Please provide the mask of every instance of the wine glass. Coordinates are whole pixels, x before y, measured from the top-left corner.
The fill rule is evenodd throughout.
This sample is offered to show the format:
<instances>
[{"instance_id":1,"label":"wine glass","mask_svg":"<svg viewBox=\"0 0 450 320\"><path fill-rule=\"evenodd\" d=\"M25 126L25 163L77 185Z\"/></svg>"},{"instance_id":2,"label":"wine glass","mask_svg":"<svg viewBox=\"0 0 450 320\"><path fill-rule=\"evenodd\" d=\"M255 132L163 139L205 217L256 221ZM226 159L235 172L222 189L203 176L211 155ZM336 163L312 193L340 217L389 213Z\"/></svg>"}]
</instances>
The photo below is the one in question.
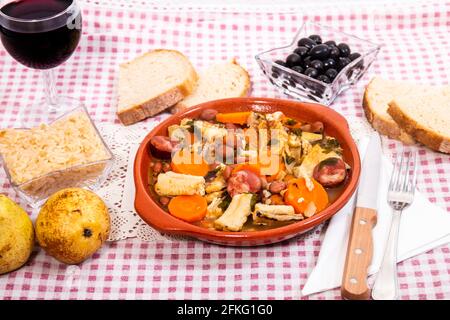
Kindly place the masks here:
<instances>
[{"instance_id":1,"label":"wine glass","mask_svg":"<svg viewBox=\"0 0 450 320\"><path fill-rule=\"evenodd\" d=\"M23 125L27 125L27 117L31 114L39 114L41 119L45 122L50 122L62 114L80 105L79 101L72 98L58 96L55 85L54 68L66 61L75 51L80 40L82 24L81 11L76 0L8 0L4 1L0 0L0 39L7 52L20 63L30 68L42 70L44 82L44 99L27 107L23 112L21 120Z\"/></svg>"}]
</instances>

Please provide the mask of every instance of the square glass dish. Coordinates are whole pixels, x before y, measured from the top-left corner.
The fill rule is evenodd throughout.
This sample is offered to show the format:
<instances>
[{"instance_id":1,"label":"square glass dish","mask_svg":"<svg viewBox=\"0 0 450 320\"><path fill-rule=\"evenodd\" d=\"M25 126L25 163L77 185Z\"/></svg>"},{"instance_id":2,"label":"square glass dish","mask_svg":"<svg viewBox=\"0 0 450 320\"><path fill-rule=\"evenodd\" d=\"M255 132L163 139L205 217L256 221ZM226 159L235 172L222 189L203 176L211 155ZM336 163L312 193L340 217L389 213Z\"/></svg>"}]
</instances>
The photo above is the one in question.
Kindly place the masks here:
<instances>
[{"instance_id":1,"label":"square glass dish","mask_svg":"<svg viewBox=\"0 0 450 320\"><path fill-rule=\"evenodd\" d=\"M310 22L305 22L299 30L290 44L286 46L272 49L257 54L255 58L265 76L268 77L269 81L284 93L300 100L316 102L329 106L339 94L357 82L364 74L369 67L374 61L380 49L380 46L371 42L333 29L322 25ZM309 37L311 35L320 35L324 42L332 40L337 44L342 43L348 44L352 52L357 52L362 55L341 69L338 74L331 83L322 82L316 79L297 72L289 68L276 63L275 60L283 60L297 48L297 44L300 39Z\"/></svg>"},{"instance_id":2,"label":"square glass dish","mask_svg":"<svg viewBox=\"0 0 450 320\"><path fill-rule=\"evenodd\" d=\"M80 106L63 115L49 124L43 124L30 129L12 129L0 130L0 160L11 185L22 199L33 207L38 207L52 194L62 189L72 187L85 187L91 189L97 189L108 175L113 165L114 156L106 144L84 106Z\"/></svg>"}]
</instances>

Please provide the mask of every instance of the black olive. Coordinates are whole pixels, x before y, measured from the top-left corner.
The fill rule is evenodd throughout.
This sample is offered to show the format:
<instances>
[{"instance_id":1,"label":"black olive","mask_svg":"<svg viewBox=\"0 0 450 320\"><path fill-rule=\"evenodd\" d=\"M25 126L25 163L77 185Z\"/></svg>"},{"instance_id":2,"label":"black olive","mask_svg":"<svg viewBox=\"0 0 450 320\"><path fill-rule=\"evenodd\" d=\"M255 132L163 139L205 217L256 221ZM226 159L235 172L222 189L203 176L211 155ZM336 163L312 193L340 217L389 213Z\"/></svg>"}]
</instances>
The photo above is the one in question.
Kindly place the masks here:
<instances>
[{"instance_id":1,"label":"black olive","mask_svg":"<svg viewBox=\"0 0 450 320\"><path fill-rule=\"evenodd\" d=\"M338 59L340 55L340 51L339 48L336 47L332 47L329 52L329 57L336 60Z\"/></svg>"},{"instance_id":2,"label":"black olive","mask_svg":"<svg viewBox=\"0 0 450 320\"><path fill-rule=\"evenodd\" d=\"M301 46L297 47L294 51L294 53L298 54L299 56L303 58L308 54L309 50L308 48L303 46Z\"/></svg>"},{"instance_id":3,"label":"black olive","mask_svg":"<svg viewBox=\"0 0 450 320\"><path fill-rule=\"evenodd\" d=\"M304 58L303 61L303 66L306 70L309 66L310 67L311 62L311 58L312 57L308 56Z\"/></svg>"},{"instance_id":4,"label":"black olive","mask_svg":"<svg viewBox=\"0 0 450 320\"><path fill-rule=\"evenodd\" d=\"M330 47L337 47L337 45L335 41L331 40L327 41L323 43L327 45Z\"/></svg>"},{"instance_id":5,"label":"black olive","mask_svg":"<svg viewBox=\"0 0 450 320\"><path fill-rule=\"evenodd\" d=\"M280 60L277 60L273 62L276 64L276 65L271 67L273 68L271 69L273 73L279 73L281 71L278 67L277 65L287 67L286 66L286 63L284 61Z\"/></svg>"},{"instance_id":6,"label":"black olive","mask_svg":"<svg viewBox=\"0 0 450 320\"><path fill-rule=\"evenodd\" d=\"M277 60L275 61L274 62L274 63L282 66L286 66L286 63L282 60Z\"/></svg>"},{"instance_id":7,"label":"black olive","mask_svg":"<svg viewBox=\"0 0 450 320\"><path fill-rule=\"evenodd\" d=\"M318 35L317 35L313 34L315 35L311 35L310 34L309 39L313 40L316 44L321 44L322 42L322 40L320 36Z\"/></svg>"},{"instance_id":8,"label":"black olive","mask_svg":"<svg viewBox=\"0 0 450 320\"><path fill-rule=\"evenodd\" d=\"M341 58L342 57L348 57L350 54L350 47L348 45L344 43L339 43L337 47L339 48Z\"/></svg>"},{"instance_id":9,"label":"black olive","mask_svg":"<svg viewBox=\"0 0 450 320\"><path fill-rule=\"evenodd\" d=\"M324 69L324 65L322 61L318 60L314 60L310 63L310 67L316 69L320 74Z\"/></svg>"},{"instance_id":10,"label":"black olive","mask_svg":"<svg viewBox=\"0 0 450 320\"><path fill-rule=\"evenodd\" d=\"M307 68L304 73L307 76L312 78L316 78L319 74L318 70L314 68L310 67L311 68Z\"/></svg>"},{"instance_id":11,"label":"black olive","mask_svg":"<svg viewBox=\"0 0 450 320\"><path fill-rule=\"evenodd\" d=\"M326 70L326 72L324 73L328 78L332 80L335 79L338 74L338 71L335 69L331 68L331 69Z\"/></svg>"},{"instance_id":12,"label":"black olive","mask_svg":"<svg viewBox=\"0 0 450 320\"><path fill-rule=\"evenodd\" d=\"M292 54L290 54L286 59L286 64L288 67L292 67L296 65L300 65L302 60L301 58L298 54L294 53Z\"/></svg>"},{"instance_id":13,"label":"black olive","mask_svg":"<svg viewBox=\"0 0 450 320\"><path fill-rule=\"evenodd\" d=\"M292 70L299 73L303 73L304 69L300 66L295 66L291 68Z\"/></svg>"},{"instance_id":14,"label":"black olive","mask_svg":"<svg viewBox=\"0 0 450 320\"><path fill-rule=\"evenodd\" d=\"M319 75L317 78L317 80L321 81L325 83L331 83L330 78L328 76L324 75Z\"/></svg>"},{"instance_id":15,"label":"black olive","mask_svg":"<svg viewBox=\"0 0 450 320\"><path fill-rule=\"evenodd\" d=\"M321 44L314 47L310 50L310 54L313 59L316 59L323 60L329 57L330 48L326 45L325 44Z\"/></svg>"},{"instance_id":16,"label":"black olive","mask_svg":"<svg viewBox=\"0 0 450 320\"><path fill-rule=\"evenodd\" d=\"M337 64L336 60L330 58L326 60L323 63L324 69L328 69L332 68L333 69L337 68Z\"/></svg>"},{"instance_id":17,"label":"black olive","mask_svg":"<svg viewBox=\"0 0 450 320\"><path fill-rule=\"evenodd\" d=\"M279 73L275 72L272 72L272 77L276 79L280 76Z\"/></svg>"},{"instance_id":18,"label":"black olive","mask_svg":"<svg viewBox=\"0 0 450 320\"><path fill-rule=\"evenodd\" d=\"M342 69L350 63L351 63L350 59L346 57L340 57L338 61L338 65L340 69Z\"/></svg>"},{"instance_id":19,"label":"black olive","mask_svg":"<svg viewBox=\"0 0 450 320\"><path fill-rule=\"evenodd\" d=\"M90 229L86 228L84 228L83 232L83 236L86 238L88 238L92 236L92 231Z\"/></svg>"},{"instance_id":20,"label":"black olive","mask_svg":"<svg viewBox=\"0 0 450 320\"><path fill-rule=\"evenodd\" d=\"M299 47L302 46L303 46L309 49L313 48L316 44L315 41L314 41L309 38L303 38L299 40L297 44Z\"/></svg>"},{"instance_id":21,"label":"black olive","mask_svg":"<svg viewBox=\"0 0 450 320\"><path fill-rule=\"evenodd\" d=\"M353 53L352 52L349 56L349 58L352 62L353 61L357 59L362 56L360 55L362 54L360 54L356 52Z\"/></svg>"}]
</instances>

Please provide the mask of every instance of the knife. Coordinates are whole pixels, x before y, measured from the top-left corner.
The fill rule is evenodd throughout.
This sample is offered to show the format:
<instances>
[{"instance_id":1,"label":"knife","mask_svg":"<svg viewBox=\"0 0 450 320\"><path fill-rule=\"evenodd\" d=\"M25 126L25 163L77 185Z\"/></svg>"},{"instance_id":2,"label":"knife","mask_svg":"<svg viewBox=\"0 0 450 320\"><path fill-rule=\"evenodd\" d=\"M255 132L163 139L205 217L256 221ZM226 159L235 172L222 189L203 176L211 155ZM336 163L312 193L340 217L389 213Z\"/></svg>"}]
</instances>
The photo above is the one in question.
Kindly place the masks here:
<instances>
[{"instance_id":1,"label":"knife","mask_svg":"<svg viewBox=\"0 0 450 320\"><path fill-rule=\"evenodd\" d=\"M368 299L370 296L370 290L367 284L368 268L372 260L373 250L372 229L376 225L377 215L378 190L381 165L381 156L382 154L380 136L375 132L371 137L364 157L360 179L359 187L357 192L356 205L353 216L348 245L345 265L341 289L341 294L345 299L358 300Z\"/></svg>"}]
</instances>

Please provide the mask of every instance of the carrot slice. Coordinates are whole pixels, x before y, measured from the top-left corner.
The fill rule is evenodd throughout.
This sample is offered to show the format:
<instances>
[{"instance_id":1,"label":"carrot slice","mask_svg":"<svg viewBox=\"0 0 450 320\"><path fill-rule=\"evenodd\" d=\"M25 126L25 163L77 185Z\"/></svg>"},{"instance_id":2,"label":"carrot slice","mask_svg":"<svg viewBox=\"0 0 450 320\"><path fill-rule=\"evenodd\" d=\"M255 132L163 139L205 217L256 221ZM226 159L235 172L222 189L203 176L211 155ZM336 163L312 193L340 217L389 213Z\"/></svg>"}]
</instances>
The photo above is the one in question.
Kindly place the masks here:
<instances>
[{"instance_id":1,"label":"carrot slice","mask_svg":"<svg viewBox=\"0 0 450 320\"><path fill-rule=\"evenodd\" d=\"M177 173L193 175L198 176L205 176L209 170L209 166L204 160L201 156L194 154L196 153L191 153L185 157L184 150L179 150L173 157L171 163L171 167L173 171Z\"/></svg>"},{"instance_id":2,"label":"carrot slice","mask_svg":"<svg viewBox=\"0 0 450 320\"><path fill-rule=\"evenodd\" d=\"M321 211L327 207L329 201L327 193L323 186L315 180L311 178L314 187L311 191L307 188L306 184L306 180L303 178L297 178L289 181L288 185L287 190L284 195L284 199L286 203L293 206L296 213L303 213L307 210L310 203L313 202L316 208L316 213Z\"/></svg>"},{"instance_id":3,"label":"carrot slice","mask_svg":"<svg viewBox=\"0 0 450 320\"><path fill-rule=\"evenodd\" d=\"M216 119L218 122L225 123L242 124L240 125L246 124L249 116L250 116L250 112L236 112L232 113L219 113L216 115Z\"/></svg>"},{"instance_id":4,"label":"carrot slice","mask_svg":"<svg viewBox=\"0 0 450 320\"><path fill-rule=\"evenodd\" d=\"M206 199L201 196L197 195L180 195L182 196L177 196L171 199L168 206L169 212L174 216L182 220L189 222L193 222L198 221L204 218L206 214L207 210L207 203Z\"/></svg>"},{"instance_id":5,"label":"carrot slice","mask_svg":"<svg viewBox=\"0 0 450 320\"><path fill-rule=\"evenodd\" d=\"M283 179L283 181L287 183L292 180L295 179L295 176L291 175L292 174L287 174Z\"/></svg>"}]
</instances>

